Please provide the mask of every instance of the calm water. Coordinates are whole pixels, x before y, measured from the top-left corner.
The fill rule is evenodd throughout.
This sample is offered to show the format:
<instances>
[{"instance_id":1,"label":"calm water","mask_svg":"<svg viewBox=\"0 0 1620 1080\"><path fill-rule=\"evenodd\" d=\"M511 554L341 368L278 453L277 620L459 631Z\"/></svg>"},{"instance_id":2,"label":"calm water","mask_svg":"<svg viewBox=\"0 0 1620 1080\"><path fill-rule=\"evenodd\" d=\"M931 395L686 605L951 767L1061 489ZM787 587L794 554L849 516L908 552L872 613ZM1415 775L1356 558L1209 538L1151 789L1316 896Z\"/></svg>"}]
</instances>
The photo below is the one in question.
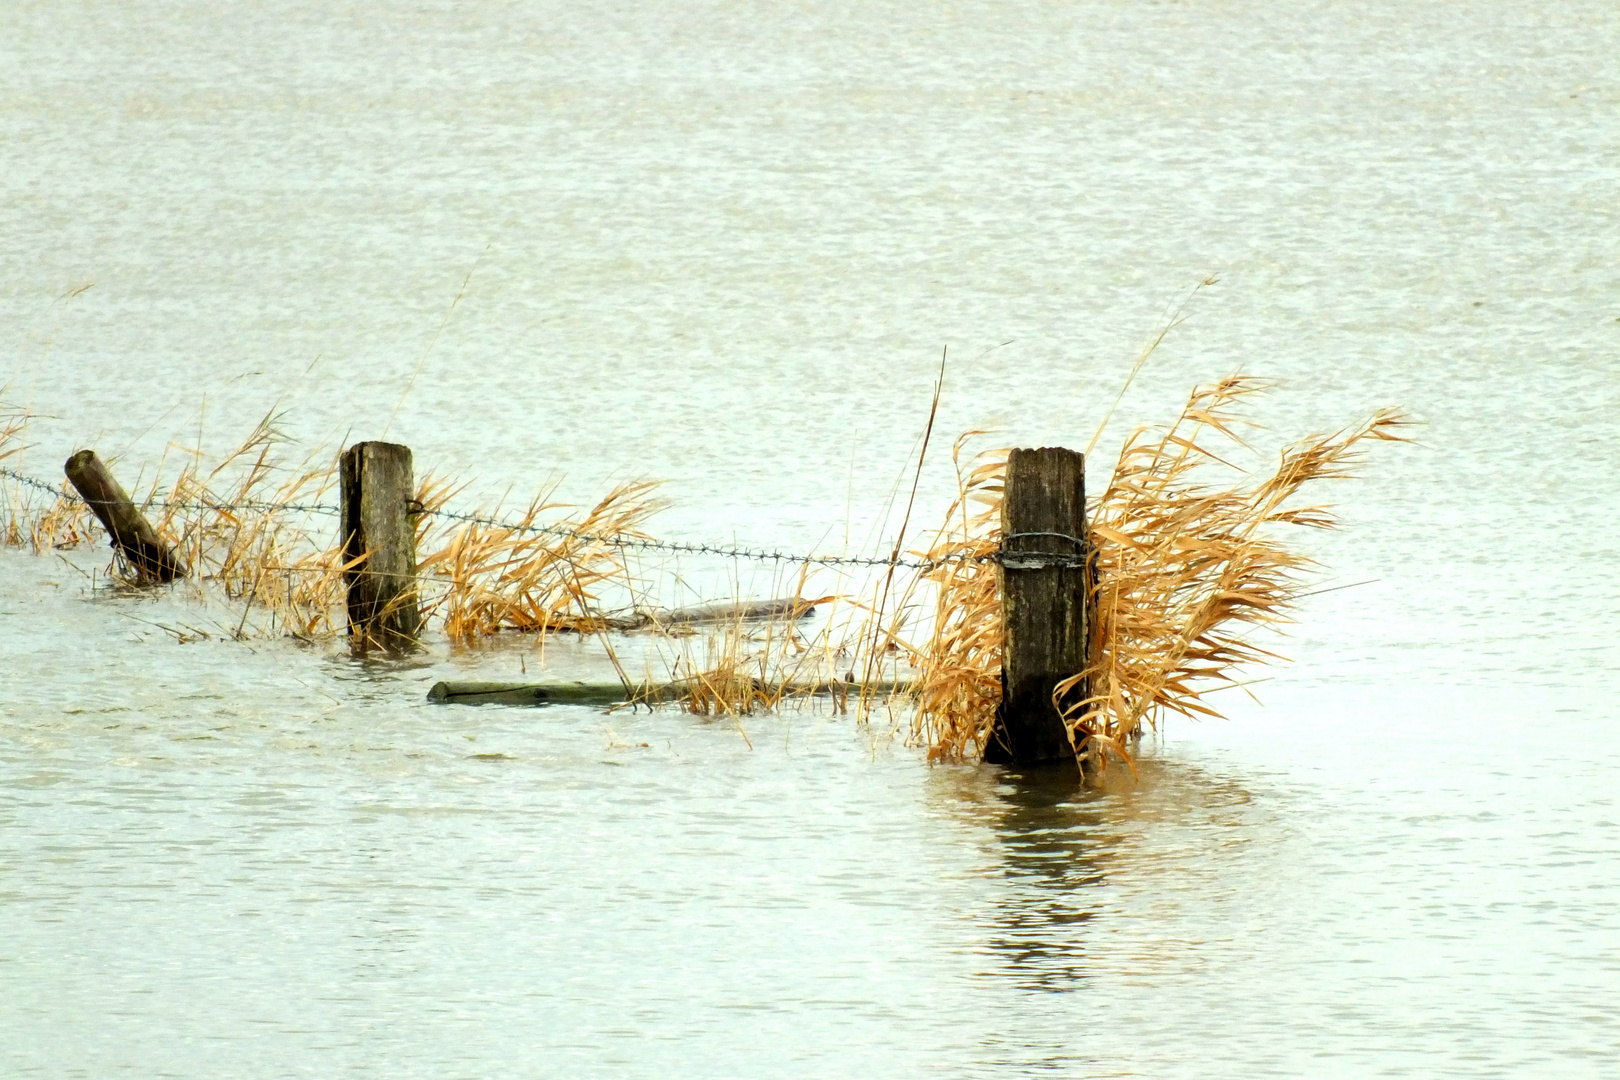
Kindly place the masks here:
<instances>
[{"instance_id":1,"label":"calm water","mask_svg":"<svg viewBox=\"0 0 1620 1080\"><path fill-rule=\"evenodd\" d=\"M1229 695L1229 722L1171 725L1149 746L1141 780L1097 792L986 768L930 768L887 729L808 711L733 725L681 716L427 707L425 687L452 671L507 678L543 663L524 642L381 667L282 642L180 644L154 624L227 618L182 596L130 600L88 587L101 552L67 560L0 551L0 1072L7 1076L1613 1076L1620 1068L1620 713L1613 700L1620 493L1620 10L1609 2L790 4L106 3L8 3L0 35L0 397L41 412L24 465L45 476L83 444L151 473L170 443L223 451L273 406L305 447L388 433L486 499L561 475L563 495L587 501L619 477L665 478L664 535L835 550L868 546L922 423L941 347L954 357L939 428L995 427L994 443L1085 445L1140 344L1195 282L1219 273L1122 404L1116 431L1164 417L1192 384L1240 369L1281 382L1261 413L1278 436L1334 426L1391 403L1423 420L1419 446L1380 450L1362 481L1332 490L1352 527L1308 542L1336 582L1376 581L1312 599L1259 703ZM918 502L937 515L950 478L936 456ZM559 673L601 662L564 644L543 660Z\"/></svg>"}]
</instances>

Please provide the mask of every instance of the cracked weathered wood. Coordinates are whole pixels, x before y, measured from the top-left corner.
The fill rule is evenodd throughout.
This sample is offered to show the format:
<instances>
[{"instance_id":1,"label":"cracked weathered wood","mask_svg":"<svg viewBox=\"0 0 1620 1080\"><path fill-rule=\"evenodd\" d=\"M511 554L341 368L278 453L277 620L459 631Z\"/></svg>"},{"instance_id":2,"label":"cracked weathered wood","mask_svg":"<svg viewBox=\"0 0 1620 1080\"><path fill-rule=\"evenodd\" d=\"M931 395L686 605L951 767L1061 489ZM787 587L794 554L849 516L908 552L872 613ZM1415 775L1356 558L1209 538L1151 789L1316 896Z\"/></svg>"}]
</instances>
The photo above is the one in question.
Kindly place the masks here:
<instances>
[{"instance_id":1,"label":"cracked weathered wood","mask_svg":"<svg viewBox=\"0 0 1620 1080\"><path fill-rule=\"evenodd\" d=\"M987 762L1020 764L1072 758L1075 752L1065 724L1051 697L1057 683L1081 672L1086 667L1088 634L1084 470L1084 455L1064 448L1014 449L1008 459L1002 514L1003 540L1002 590L1004 611L1003 699L994 734L983 757Z\"/></svg>"},{"instance_id":2,"label":"cracked weathered wood","mask_svg":"<svg viewBox=\"0 0 1620 1080\"><path fill-rule=\"evenodd\" d=\"M345 573L349 632L361 652L377 645L394 652L408 649L419 639L422 622L418 597L414 518L409 509L414 493L412 452L404 445L372 441L349 446L340 459L344 563L360 560Z\"/></svg>"}]
</instances>

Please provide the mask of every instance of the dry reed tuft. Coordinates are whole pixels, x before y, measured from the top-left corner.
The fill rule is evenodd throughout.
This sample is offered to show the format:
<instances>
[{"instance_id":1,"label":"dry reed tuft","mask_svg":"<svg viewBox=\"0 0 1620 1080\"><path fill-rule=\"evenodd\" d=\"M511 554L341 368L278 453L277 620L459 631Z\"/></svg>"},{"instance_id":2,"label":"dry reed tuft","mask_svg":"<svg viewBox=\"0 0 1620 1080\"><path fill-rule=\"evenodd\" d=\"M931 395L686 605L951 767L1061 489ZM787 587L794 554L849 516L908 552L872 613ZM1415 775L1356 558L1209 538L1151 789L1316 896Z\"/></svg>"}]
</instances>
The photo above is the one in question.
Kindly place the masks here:
<instances>
[{"instance_id":1,"label":"dry reed tuft","mask_svg":"<svg viewBox=\"0 0 1620 1080\"><path fill-rule=\"evenodd\" d=\"M268 617L270 633L278 627L299 638L329 635L338 629L333 615L341 600L343 564L340 547L297 506L317 504L335 487L336 459L288 467L277 451L286 441L277 426L278 416L266 415L240 444L204 475L198 451L189 452L189 460L161 499L155 482L145 500L158 534L173 543L194 579L215 586L228 600L244 604L236 634L247 634L249 616L258 612Z\"/></svg>"},{"instance_id":2,"label":"dry reed tuft","mask_svg":"<svg viewBox=\"0 0 1620 1080\"><path fill-rule=\"evenodd\" d=\"M675 651L666 661L669 679L666 685L675 692L675 702L688 713L737 717L777 709L790 698L806 696L830 684L838 652L832 637L837 620L832 617L822 618L816 632L806 634L803 622L821 605L836 605L841 598L833 595L809 598L809 567L801 567L794 590L795 603L762 619L748 616L743 606L703 637L701 660L694 650L695 637L654 621L650 628Z\"/></svg>"},{"instance_id":3,"label":"dry reed tuft","mask_svg":"<svg viewBox=\"0 0 1620 1080\"><path fill-rule=\"evenodd\" d=\"M741 717L778 708L785 694L783 683L770 677L775 644L789 639L793 630L778 634L773 624L762 649L756 648L757 632L741 619L734 619L705 639L701 662L690 653L689 641L683 641L682 653L671 665L672 678L668 685L674 692L676 705L694 715L731 717L751 749L752 743L741 723Z\"/></svg>"},{"instance_id":4,"label":"dry reed tuft","mask_svg":"<svg viewBox=\"0 0 1620 1080\"><path fill-rule=\"evenodd\" d=\"M1312 564L1272 536L1271 525L1335 528L1337 520L1325 506L1291 507L1290 502L1308 484L1352 476L1368 441L1405 441L1406 418L1396 410L1381 409L1363 423L1328 435L1313 435L1283 450L1276 470L1248 487L1216 487L1199 482L1208 465L1230 466L1208 446L1212 437L1246 445L1236 432L1238 405L1265 387L1259 380L1235 376L1195 390L1178 418L1165 429L1138 429L1126 442L1112 477L1090 514L1089 531L1097 567L1090 667L1058 686L1056 694L1081 757L1104 767L1109 754L1131 761L1125 744L1168 713L1215 717L1221 714L1200 699L1211 690L1235 684L1237 668L1280 658L1247 638L1250 631L1290 621L1290 610L1305 585L1301 572ZM1089 694L1076 700L1074 693L1089 685Z\"/></svg>"},{"instance_id":5,"label":"dry reed tuft","mask_svg":"<svg viewBox=\"0 0 1620 1080\"><path fill-rule=\"evenodd\" d=\"M1286 524L1330 529L1337 521L1325 507L1289 505L1302 488L1317 481L1350 477L1368 441L1404 441L1402 414L1383 409L1358 426L1305 439L1283 451L1277 470L1250 486L1220 487L1202 483L1207 465L1231 467L1208 447L1212 436L1245 445L1235 430L1239 403L1264 388L1258 380L1237 376L1195 390L1179 417L1166 428L1141 428L1128 439L1109 483L1088 509L1089 538L1095 562L1089 666L1058 685L1054 703L1066 718L1079 763L1103 769L1110 754L1130 763L1129 742L1168 713L1218 717L1201 696L1237 682L1237 668L1280 658L1248 638L1254 630L1287 622L1310 562L1271 535L1270 526ZM983 755L1001 699L1002 631L998 571L993 563L972 561L998 549L1004 453L981 455L965 473L959 465L959 495L927 556L949 560L927 574L939 587L929 638L915 653L920 673L913 739L929 748L931 760L968 760Z\"/></svg>"},{"instance_id":6,"label":"dry reed tuft","mask_svg":"<svg viewBox=\"0 0 1620 1080\"><path fill-rule=\"evenodd\" d=\"M335 455L288 465L277 415L266 415L239 446L205 471L200 450L185 450L188 460L165 490L155 480L137 500L161 537L172 545L189 568L189 578L242 608L235 636L283 632L302 638L333 635L345 627L343 574L357 559L346 564L330 518L314 516L311 507L335 503L338 467ZM460 489L430 474L418 485L416 522L425 617L436 617L448 635L464 640L505 629L544 633L562 631L596 632L610 624L601 607L602 593L616 586L630 591L633 581L614 537L641 537L640 526L661 505L650 497L652 483L623 484L581 516L560 515L549 488L510 526L451 521L435 516ZM0 478L7 515L1 535L8 544L30 544L36 553L78 546L105 535L84 502L73 494L43 502L29 489ZM23 412L0 412L0 462L19 455L28 418ZM133 585L137 576L115 553L111 569L113 579Z\"/></svg>"},{"instance_id":7,"label":"dry reed tuft","mask_svg":"<svg viewBox=\"0 0 1620 1080\"><path fill-rule=\"evenodd\" d=\"M72 549L91 540L100 531L87 504L74 497L51 497L0 475L0 488L6 512L5 525L0 530L0 541L9 546L29 546L35 554ZM16 464L26 447L22 442L31 416L26 411L0 407L0 463Z\"/></svg>"},{"instance_id":8,"label":"dry reed tuft","mask_svg":"<svg viewBox=\"0 0 1620 1080\"><path fill-rule=\"evenodd\" d=\"M549 500L554 488L541 492L518 518L505 526L472 521L453 524L439 533L425 528L419 538L419 567L425 592L424 617L438 616L447 635L464 641L503 631L600 633L612 625L603 608L603 591L610 586L630 591L634 582L622 548L613 538L644 538L641 525L663 505L651 497L653 482L622 483L580 517L548 518L548 513L562 506ZM430 478L422 483L417 499L430 511L439 509L452 493L447 484Z\"/></svg>"},{"instance_id":9,"label":"dry reed tuft","mask_svg":"<svg viewBox=\"0 0 1620 1080\"><path fill-rule=\"evenodd\" d=\"M953 451L959 491L925 556L940 564L922 576L936 585L930 634L911 659L921 670L915 687L916 709L912 718L912 740L928 747L930 760L970 760L980 758L989 743L1002 693L1001 674L1003 628L998 567L991 559L1000 547L1000 511L1006 462L1005 449L978 455L964 467L961 454L970 433L959 439Z\"/></svg>"}]
</instances>

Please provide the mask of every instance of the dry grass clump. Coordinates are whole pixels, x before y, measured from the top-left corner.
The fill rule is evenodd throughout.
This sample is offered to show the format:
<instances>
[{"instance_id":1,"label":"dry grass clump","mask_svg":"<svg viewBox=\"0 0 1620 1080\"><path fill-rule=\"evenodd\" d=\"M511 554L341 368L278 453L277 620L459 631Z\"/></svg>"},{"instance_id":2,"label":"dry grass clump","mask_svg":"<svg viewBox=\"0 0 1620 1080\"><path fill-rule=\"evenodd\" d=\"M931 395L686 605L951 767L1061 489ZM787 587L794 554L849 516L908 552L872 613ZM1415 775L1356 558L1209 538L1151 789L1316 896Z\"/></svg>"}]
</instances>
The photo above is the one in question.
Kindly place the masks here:
<instances>
[{"instance_id":1,"label":"dry grass clump","mask_svg":"<svg viewBox=\"0 0 1620 1080\"><path fill-rule=\"evenodd\" d=\"M779 708L789 691L787 681L772 671L796 636L792 622L780 627L773 618L764 628L752 627L737 618L705 638L702 660L695 658L685 640L682 652L671 665L671 680L667 685L680 709L695 715L731 717L751 749L752 744L740 721L743 716Z\"/></svg>"},{"instance_id":2,"label":"dry grass clump","mask_svg":"<svg viewBox=\"0 0 1620 1080\"><path fill-rule=\"evenodd\" d=\"M952 456L957 463L958 493L925 556L939 565L921 576L936 586L929 636L920 647L912 650L912 662L922 670L914 690L917 704L912 719L912 741L928 747L930 760L977 760L989 745L1002 694L1001 669L1004 635L998 567L992 559L1001 544L1000 512L1007 455L1005 450L987 452L963 467L960 439Z\"/></svg>"},{"instance_id":3,"label":"dry grass clump","mask_svg":"<svg viewBox=\"0 0 1620 1080\"><path fill-rule=\"evenodd\" d=\"M27 544L35 554L73 549L93 541L100 533L100 527L89 508L82 500L70 496L50 498L38 512L32 512L26 502L19 504L8 524L5 537L8 544Z\"/></svg>"},{"instance_id":4,"label":"dry grass clump","mask_svg":"<svg viewBox=\"0 0 1620 1080\"><path fill-rule=\"evenodd\" d=\"M87 505L77 498L49 494L0 475L0 498L6 513L4 526L0 530L0 541L9 546L29 546L35 554L74 548L92 539L99 529ZM30 417L26 411L0 407L0 467L16 468L26 447L23 442Z\"/></svg>"},{"instance_id":5,"label":"dry grass clump","mask_svg":"<svg viewBox=\"0 0 1620 1080\"><path fill-rule=\"evenodd\" d=\"M1409 422L1397 410L1381 409L1361 424L1330 434L1313 435L1283 450L1276 470L1250 486L1224 487L1200 483L1208 466L1231 467L1209 447L1215 437L1246 446L1234 429L1238 404L1265 387L1259 380L1235 376L1195 390L1178 418L1163 430L1139 429L1127 441L1108 485L1091 510L1088 525L1097 571L1090 667L1058 686L1056 696L1081 757L1104 765L1107 752L1129 761L1126 743L1167 713L1214 717L1220 714L1200 699L1205 692L1235 683L1238 667L1280 658L1247 638L1252 630L1290 621L1290 610L1305 584L1300 573L1311 563L1273 536L1271 525L1335 528L1337 520L1324 505L1294 507L1290 502L1309 483L1352 477L1368 441L1406 441L1400 430Z\"/></svg>"},{"instance_id":6,"label":"dry grass clump","mask_svg":"<svg viewBox=\"0 0 1620 1080\"><path fill-rule=\"evenodd\" d=\"M1235 430L1239 403L1264 387L1258 380L1236 376L1194 391L1178 418L1166 428L1141 428L1128 439L1108 486L1088 506L1089 539L1095 561L1090 662L1058 687L1053 700L1064 716L1081 765L1105 766L1108 754L1130 762L1129 742L1168 713L1218 717L1201 695L1236 682L1238 668L1279 658L1249 639L1253 630L1286 622L1310 562L1277 540L1271 527L1286 524L1330 529L1337 522L1325 506L1292 507L1294 496L1312 482L1351 476L1368 441L1402 441L1403 415L1383 409L1358 426L1306 439L1284 450L1276 470L1251 485L1221 486L1202 482L1209 466L1232 467L1209 448L1214 437L1245 445ZM928 556L945 562L927 574L940 588L930 636L915 652L920 673L913 739L929 747L931 759L964 760L983 756L1001 699L1002 627L998 569L972 559L998 550L1004 455L985 455L960 478L960 495Z\"/></svg>"},{"instance_id":7,"label":"dry grass clump","mask_svg":"<svg viewBox=\"0 0 1620 1080\"><path fill-rule=\"evenodd\" d=\"M418 564L424 590L424 617L438 617L446 634L462 641L507 630L545 634L566 631L595 634L611 627L602 602L608 588L630 591L634 582L619 539L646 538L640 526L663 505L650 496L656 485L647 481L621 484L581 516L547 517L564 505L550 501L554 486L538 495L521 515L508 524L447 521L442 531L429 528L430 513L441 508L453 493L447 483L429 477L421 486L417 498L428 512L419 518ZM497 515L470 515L494 519Z\"/></svg>"},{"instance_id":8,"label":"dry grass clump","mask_svg":"<svg viewBox=\"0 0 1620 1080\"><path fill-rule=\"evenodd\" d=\"M155 479L143 495L133 496L157 531L188 567L188 579L243 609L233 618L235 636L283 632L302 638L336 634L346 626L343 574L360 560L345 561L333 509L339 501L336 456L288 464L282 451L286 443L273 414L260 421L241 444L211 467L204 467L200 451L186 449L187 461L166 489ZM603 595L616 587L630 596L633 581L616 538L642 538L641 524L659 508L649 483L622 484L581 516L559 515L549 487L515 520L505 525L453 520L436 516L458 489L430 475L418 486L416 522L425 619L435 617L450 636L464 640L501 630L595 632L611 624L603 609ZM8 513L0 534L8 544L29 544L36 553L78 546L105 536L86 504L70 491L63 497L44 496L35 489L0 476L0 493ZM0 414L0 462L14 466L29 417L17 412ZM115 553L111 569L114 579L133 586L137 575Z\"/></svg>"},{"instance_id":9,"label":"dry grass clump","mask_svg":"<svg viewBox=\"0 0 1620 1080\"><path fill-rule=\"evenodd\" d=\"M832 594L810 598L809 567L801 567L792 595L797 599L761 618L749 613L759 605L738 605L734 614L717 623L700 641L698 635L655 621L651 627L673 655L667 656L668 686L680 707L691 714L739 716L777 709L787 700L816 693L838 681L833 672L842 654L835 636L841 624L833 614L820 619L814 631L807 632L806 623L821 605L835 607L841 598Z\"/></svg>"},{"instance_id":10,"label":"dry grass clump","mask_svg":"<svg viewBox=\"0 0 1620 1080\"><path fill-rule=\"evenodd\" d=\"M276 450L287 441L277 427L278 416L266 415L240 444L205 474L195 451L162 498L154 483L144 507L160 536L172 543L194 580L211 584L229 600L245 604L236 632L245 634L250 614L268 615L270 633L279 627L300 638L335 633L341 620L333 621L342 599L343 560L328 519L301 509L335 499L336 460L288 467Z\"/></svg>"}]
</instances>

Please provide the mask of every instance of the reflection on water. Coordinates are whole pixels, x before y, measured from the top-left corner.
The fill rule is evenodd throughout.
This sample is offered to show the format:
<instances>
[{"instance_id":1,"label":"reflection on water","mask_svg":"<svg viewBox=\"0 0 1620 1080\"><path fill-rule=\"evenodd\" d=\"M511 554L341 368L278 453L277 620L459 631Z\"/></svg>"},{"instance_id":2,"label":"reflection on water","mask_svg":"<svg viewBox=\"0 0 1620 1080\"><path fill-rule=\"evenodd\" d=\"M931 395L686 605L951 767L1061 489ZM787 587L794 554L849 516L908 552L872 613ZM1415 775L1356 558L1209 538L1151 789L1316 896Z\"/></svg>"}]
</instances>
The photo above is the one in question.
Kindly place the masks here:
<instances>
[{"instance_id":1,"label":"reflection on water","mask_svg":"<svg viewBox=\"0 0 1620 1080\"><path fill-rule=\"evenodd\" d=\"M1119 763L1086 784L1071 764L1026 768L988 766L936 771L929 777L931 797L942 810L989 834L987 875L996 880L995 900L980 916L981 951L996 958L991 974L1023 990L1054 992L1072 990L1097 970L1107 970L1115 958L1099 955L1116 936L1118 915L1134 918L1163 903L1164 891L1184 889L1189 857L1196 852L1202 876L1217 877L1223 872L1208 839L1252 823L1252 798L1237 781L1212 775L1196 765L1160 757L1151 739L1135 774ZM1162 950L1151 949L1136 958L1143 963L1172 966L1179 961L1172 940ZM1155 829L1161 838L1183 836L1190 847L1184 850L1143 835ZM1232 887L1231 881L1206 888L1210 897Z\"/></svg>"},{"instance_id":2,"label":"reflection on water","mask_svg":"<svg viewBox=\"0 0 1620 1080\"><path fill-rule=\"evenodd\" d=\"M1104 881L1106 863L1119 855L1105 829L1105 797L1086 789L1072 763L1043 768L1002 768L991 796L995 804L991 817L1000 851L1005 884L988 925L990 949L1001 959L1000 970L1023 988L1056 991L1070 990L1085 977L1087 964L1086 927L1095 916L1096 887Z\"/></svg>"}]
</instances>

